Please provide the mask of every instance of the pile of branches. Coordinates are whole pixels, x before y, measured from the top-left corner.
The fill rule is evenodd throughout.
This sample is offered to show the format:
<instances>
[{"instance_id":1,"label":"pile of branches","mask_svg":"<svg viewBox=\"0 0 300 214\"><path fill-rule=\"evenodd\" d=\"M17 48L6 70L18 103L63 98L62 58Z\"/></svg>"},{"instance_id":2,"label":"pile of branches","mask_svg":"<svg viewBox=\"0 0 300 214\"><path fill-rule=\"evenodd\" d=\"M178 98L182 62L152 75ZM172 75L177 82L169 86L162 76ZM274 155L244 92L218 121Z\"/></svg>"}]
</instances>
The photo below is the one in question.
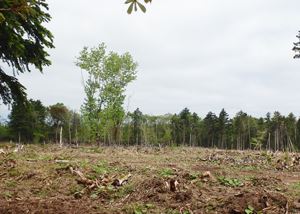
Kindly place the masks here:
<instances>
[{"instance_id":1,"label":"pile of branches","mask_svg":"<svg viewBox=\"0 0 300 214\"><path fill-rule=\"evenodd\" d=\"M98 188L100 188L104 186L108 186L111 185L117 188L118 187L122 186L128 182L132 175L130 174L127 175L121 178L116 178L116 176L114 176L110 178L106 175L101 176L98 178L94 179L90 179L85 176L82 172L78 170L73 168L74 167L69 167L70 170L72 174L77 175L78 177L76 180L78 184L81 184L85 186L88 190L92 190Z\"/></svg>"}]
</instances>

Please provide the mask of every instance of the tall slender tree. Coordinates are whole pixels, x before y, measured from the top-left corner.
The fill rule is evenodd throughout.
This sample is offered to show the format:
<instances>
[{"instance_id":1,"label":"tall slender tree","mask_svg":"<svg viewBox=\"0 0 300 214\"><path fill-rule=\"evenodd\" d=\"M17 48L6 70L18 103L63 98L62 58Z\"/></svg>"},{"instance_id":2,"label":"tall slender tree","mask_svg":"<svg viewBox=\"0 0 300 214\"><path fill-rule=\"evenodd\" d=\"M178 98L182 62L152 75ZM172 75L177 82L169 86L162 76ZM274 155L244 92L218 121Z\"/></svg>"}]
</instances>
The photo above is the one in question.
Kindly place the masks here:
<instances>
[{"instance_id":1,"label":"tall slender tree","mask_svg":"<svg viewBox=\"0 0 300 214\"><path fill-rule=\"evenodd\" d=\"M89 126L91 139L101 140L110 143L118 141L120 134L120 129L125 113L123 106L125 97L124 93L128 84L136 78L136 72L137 64L129 53L121 55L117 53L113 52L106 53L106 47L104 42L97 47L91 48L84 47L76 61L76 65L88 73L88 79L85 84L86 99L82 107L83 114L86 119L88 128Z\"/></svg>"}]
</instances>

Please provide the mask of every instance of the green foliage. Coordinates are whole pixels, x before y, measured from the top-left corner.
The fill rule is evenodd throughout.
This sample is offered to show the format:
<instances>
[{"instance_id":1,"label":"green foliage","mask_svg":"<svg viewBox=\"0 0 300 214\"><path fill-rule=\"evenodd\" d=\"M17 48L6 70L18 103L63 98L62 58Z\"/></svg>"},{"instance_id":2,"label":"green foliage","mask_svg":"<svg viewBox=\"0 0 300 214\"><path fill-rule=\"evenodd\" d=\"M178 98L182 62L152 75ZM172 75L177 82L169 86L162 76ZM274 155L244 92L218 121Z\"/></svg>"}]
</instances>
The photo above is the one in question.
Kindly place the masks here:
<instances>
[{"instance_id":1,"label":"green foliage","mask_svg":"<svg viewBox=\"0 0 300 214\"><path fill-rule=\"evenodd\" d=\"M10 137L9 129L7 125L5 124L1 124L0 122L0 141L8 141Z\"/></svg>"},{"instance_id":2,"label":"green foliage","mask_svg":"<svg viewBox=\"0 0 300 214\"><path fill-rule=\"evenodd\" d=\"M57 103L57 104L49 106L48 108L49 112L49 118L50 126L54 129L54 133L55 141L58 142L58 136L60 127L62 127L65 129L63 130L68 130L67 124L68 125L70 124L71 116L69 111L67 107L62 103ZM64 133L66 133L65 131Z\"/></svg>"},{"instance_id":3,"label":"green foliage","mask_svg":"<svg viewBox=\"0 0 300 214\"><path fill-rule=\"evenodd\" d=\"M165 169L162 169L159 173L160 176L165 177L170 177L174 175L174 171L173 170L168 168L163 168Z\"/></svg>"},{"instance_id":4,"label":"green foliage","mask_svg":"<svg viewBox=\"0 0 300 214\"><path fill-rule=\"evenodd\" d=\"M291 184L292 188L298 190L299 192L300 188L300 182L296 182L296 183Z\"/></svg>"},{"instance_id":5,"label":"green foliage","mask_svg":"<svg viewBox=\"0 0 300 214\"><path fill-rule=\"evenodd\" d=\"M171 117L171 128L172 126L171 134L174 143L178 145L182 144L185 145L194 146L199 144L198 139L199 135L198 135L201 129L200 121L201 123L201 121L197 114L195 113L192 114L188 108L184 108L177 116L176 114Z\"/></svg>"},{"instance_id":6,"label":"green foliage","mask_svg":"<svg viewBox=\"0 0 300 214\"><path fill-rule=\"evenodd\" d=\"M0 59L14 70L14 74L22 73L30 70L29 66L32 65L41 71L42 71L43 66L50 65L50 61L47 59L48 55L45 49L54 47L52 41L53 37L50 31L45 28L42 24L50 21L51 17L46 11L48 10L48 4L43 0L17 0L13 1L9 0L2 0L0 3ZM5 71L0 66L0 96L4 104L12 103L12 101L25 102L26 98L25 88L18 81L14 76L7 75Z\"/></svg>"},{"instance_id":7,"label":"green foliage","mask_svg":"<svg viewBox=\"0 0 300 214\"><path fill-rule=\"evenodd\" d=\"M245 214L254 214L255 213L255 209L250 205L248 205L248 206L245 210Z\"/></svg>"},{"instance_id":8,"label":"green foliage","mask_svg":"<svg viewBox=\"0 0 300 214\"><path fill-rule=\"evenodd\" d=\"M129 6L127 12L129 14L131 14L134 9L136 12L139 7L141 11L145 13L146 11L146 7L141 3L139 2L141 1L135 0L126 0L125 3L125 4L129 4ZM153 1L151 0L144 0L145 3L150 3Z\"/></svg>"},{"instance_id":9,"label":"green foliage","mask_svg":"<svg viewBox=\"0 0 300 214\"><path fill-rule=\"evenodd\" d=\"M13 193L10 191L4 191L2 194L3 197L7 200L11 199L13 197Z\"/></svg>"},{"instance_id":10,"label":"green foliage","mask_svg":"<svg viewBox=\"0 0 300 214\"><path fill-rule=\"evenodd\" d=\"M28 105L23 105L22 103L18 103L14 102L12 106L12 110L9 116L10 121L9 122L9 128L15 140L18 142L19 138L24 142L34 142L32 141L39 142L45 139L46 135L46 122L47 110L45 106L39 101L29 100Z\"/></svg>"},{"instance_id":11,"label":"green foliage","mask_svg":"<svg viewBox=\"0 0 300 214\"><path fill-rule=\"evenodd\" d=\"M137 63L133 61L133 59L129 53L127 53L120 55L114 52L106 53L106 47L103 42L97 47L89 49L86 46L80 53L80 55L77 59L76 65L82 69L88 72L89 77L85 84L86 99L82 107L82 111L86 125L89 131L89 136L92 141L98 140L102 140L110 142L114 142L118 139L120 126L123 120L125 113L122 105L123 105L125 97L124 93L127 85L136 78L136 73Z\"/></svg>"},{"instance_id":12,"label":"green foliage","mask_svg":"<svg viewBox=\"0 0 300 214\"><path fill-rule=\"evenodd\" d=\"M138 145L139 145L143 142L141 141L142 137L142 129L143 115L141 111L140 111L138 107L134 112L130 115L132 120L132 137L131 142L133 142Z\"/></svg>"},{"instance_id":13,"label":"green foliage","mask_svg":"<svg viewBox=\"0 0 300 214\"><path fill-rule=\"evenodd\" d=\"M98 164L92 166L93 171L98 175L96 176L103 175L109 172L110 169L109 168L107 164L108 163L103 162L99 162Z\"/></svg>"},{"instance_id":14,"label":"green foliage","mask_svg":"<svg viewBox=\"0 0 300 214\"><path fill-rule=\"evenodd\" d=\"M239 179L233 178L227 178L223 176L219 176L221 177L218 177L218 181L221 182L219 183L225 186L234 187L240 187L244 185Z\"/></svg>"}]
</instances>

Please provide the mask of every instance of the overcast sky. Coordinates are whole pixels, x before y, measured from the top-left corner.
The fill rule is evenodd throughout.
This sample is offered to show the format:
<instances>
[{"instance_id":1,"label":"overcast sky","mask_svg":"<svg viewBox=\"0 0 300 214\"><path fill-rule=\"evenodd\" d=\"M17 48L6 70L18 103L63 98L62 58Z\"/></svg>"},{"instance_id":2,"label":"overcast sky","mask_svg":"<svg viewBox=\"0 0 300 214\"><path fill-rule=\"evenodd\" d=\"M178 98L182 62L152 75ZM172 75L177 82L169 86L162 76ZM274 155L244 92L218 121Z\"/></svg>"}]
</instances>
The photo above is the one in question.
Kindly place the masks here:
<instances>
[{"instance_id":1,"label":"overcast sky","mask_svg":"<svg viewBox=\"0 0 300 214\"><path fill-rule=\"evenodd\" d=\"M139 65L137 80L128 87L125 108L129 106L129 110L133 110L138 107L145 113L154 114L177 113L186 107L204 117L209 110L217 113L223 108L233 116L237 111L241 110L256 116L262 116L269 112L278 110L284 114L292 112L300 116L300 60L293 60L292 44L297 40L295 36L300 29L299 0L195 0L184 1L164 0L153 0L146 14L139 12L132 15L126 15L127 6L122 3L126 0L66 0L62 1L54 0L48 0L52 19L51 23L47 25L55 37L54 43L56 48L50 51L52 64L44 69L44 74L33 72L19 76L20 81L26 86L29 97L35 99L40 99L46 106L60 102L65 103L69 108L78 110L83 102L84 96L80 69L73 64L83 46L93 47L104 41L109 49L121 53L130 52ZM8 112L6 107L2 105L0 111L2 117Z\"/></svg>"}]
</instances>

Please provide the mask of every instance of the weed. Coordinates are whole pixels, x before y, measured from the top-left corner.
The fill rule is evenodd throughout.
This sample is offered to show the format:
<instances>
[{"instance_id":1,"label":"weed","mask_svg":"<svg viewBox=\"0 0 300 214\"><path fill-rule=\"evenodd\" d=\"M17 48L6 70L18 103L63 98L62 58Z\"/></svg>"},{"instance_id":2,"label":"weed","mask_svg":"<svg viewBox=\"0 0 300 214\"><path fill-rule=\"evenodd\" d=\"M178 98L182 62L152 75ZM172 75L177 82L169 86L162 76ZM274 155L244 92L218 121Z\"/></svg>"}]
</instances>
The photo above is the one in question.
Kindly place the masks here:
<instances>
[{"instance_id":1,"label":"weed","mask_svg":"<svg viewBox=\"0 0 300 214\"><path fill-rule=\"evenodd\" d=\"M251 205L247 205L249 206L245 209L245 214L254 214L255 210L254 209Z\"/></svg>"},{"instance_id":2,"label":"weed","mask_svg":"<svg viewBox=\"0 0 300 214\"><path fill-rule=\"evenodd\" d=\"M292 193L298 197L299 197L300 193L300 182L295 182L297 183L293 183L289 185L289 189L290 189Z\"/></svg>"},{"instance_id":3,"label":"weed","mask_svg":"<svg viewBox=\"0 0 300 214\"><path fill-rule=\"evenodd\" d=\"M15 188L17 186L17 182L16 181L8 180L5 182L6 187L11 188Z\"/></svg>"},{"instance_id":4,"label":"weed","mask_svg":"<svg viewBox=\"0 0 300 214\"><path fill-rule=\"evenodd\" d=\"M7 201L9 199L12 198L12 193L8 191L3 192L2 194Z\"/></svg>"},{"instance_id":5,"label":"weed","mask_svg":"<svg viewBox=\"0 0 300 214\"><path fill-rule=\"evenodd\" d=\"M218 177L218 181L221 182L219 183L225 186L234 187L240 187L244 185L239 179L233 178L227 178L223 176L219 176L221 177Z\"/></svg>"},{"instance_id":6,"label":"weed","mask_svg":"<svg viewBox=\"0 0 300 214\"><path fill-rule=\"evenodd\" d=\"M174 175L174 171L172 169L166 168L164 169L162 169L159 174L160 176L165 177L170 177Z\"/></svg>"},{"instance_id":7,"label":"weed","mask_svg":"<svg viewBox=\"0 0 300 214\"><path fill-rule=\"evenodd\" d=\"M296 182L298 183L293 183L291 186L295 189L300 190L300 182Z\"/></svg>"},{"instance_id":8,"label":"weed","mask_svg":"<svg viewBox=\"0 0 300 214\"><path fill-rule=\"evenodd\" d=\"M93 165L91 166L92 172L92 174L88 175L88 179L89 178L93 179L98 177L102 175L104 175L112 171L112 170L108 165L106 162L101 161L96 164L97 165Z\"/></svg>"},{"instance_id":9,"label":"weed","mask_svg":"<svg viewBox=\"0 0 300 214\"><path fill-rule=\"evenodd\" d=\"M194 180L198 178L199 176L200 175L196 173L194 174L189 174L188 176L188 180Z\"/></svg>"},{"instance_id":10,"label":"weed","mask_svg":"<svg viewBox=\"0 0 300 214\"><path fill-rule=\"evenodd\" d=\"M11 177L16 177L21 175L21 173L18 169L14 168L12 168L8 171L8 175Z\"/></svg>"}]
</instances>

